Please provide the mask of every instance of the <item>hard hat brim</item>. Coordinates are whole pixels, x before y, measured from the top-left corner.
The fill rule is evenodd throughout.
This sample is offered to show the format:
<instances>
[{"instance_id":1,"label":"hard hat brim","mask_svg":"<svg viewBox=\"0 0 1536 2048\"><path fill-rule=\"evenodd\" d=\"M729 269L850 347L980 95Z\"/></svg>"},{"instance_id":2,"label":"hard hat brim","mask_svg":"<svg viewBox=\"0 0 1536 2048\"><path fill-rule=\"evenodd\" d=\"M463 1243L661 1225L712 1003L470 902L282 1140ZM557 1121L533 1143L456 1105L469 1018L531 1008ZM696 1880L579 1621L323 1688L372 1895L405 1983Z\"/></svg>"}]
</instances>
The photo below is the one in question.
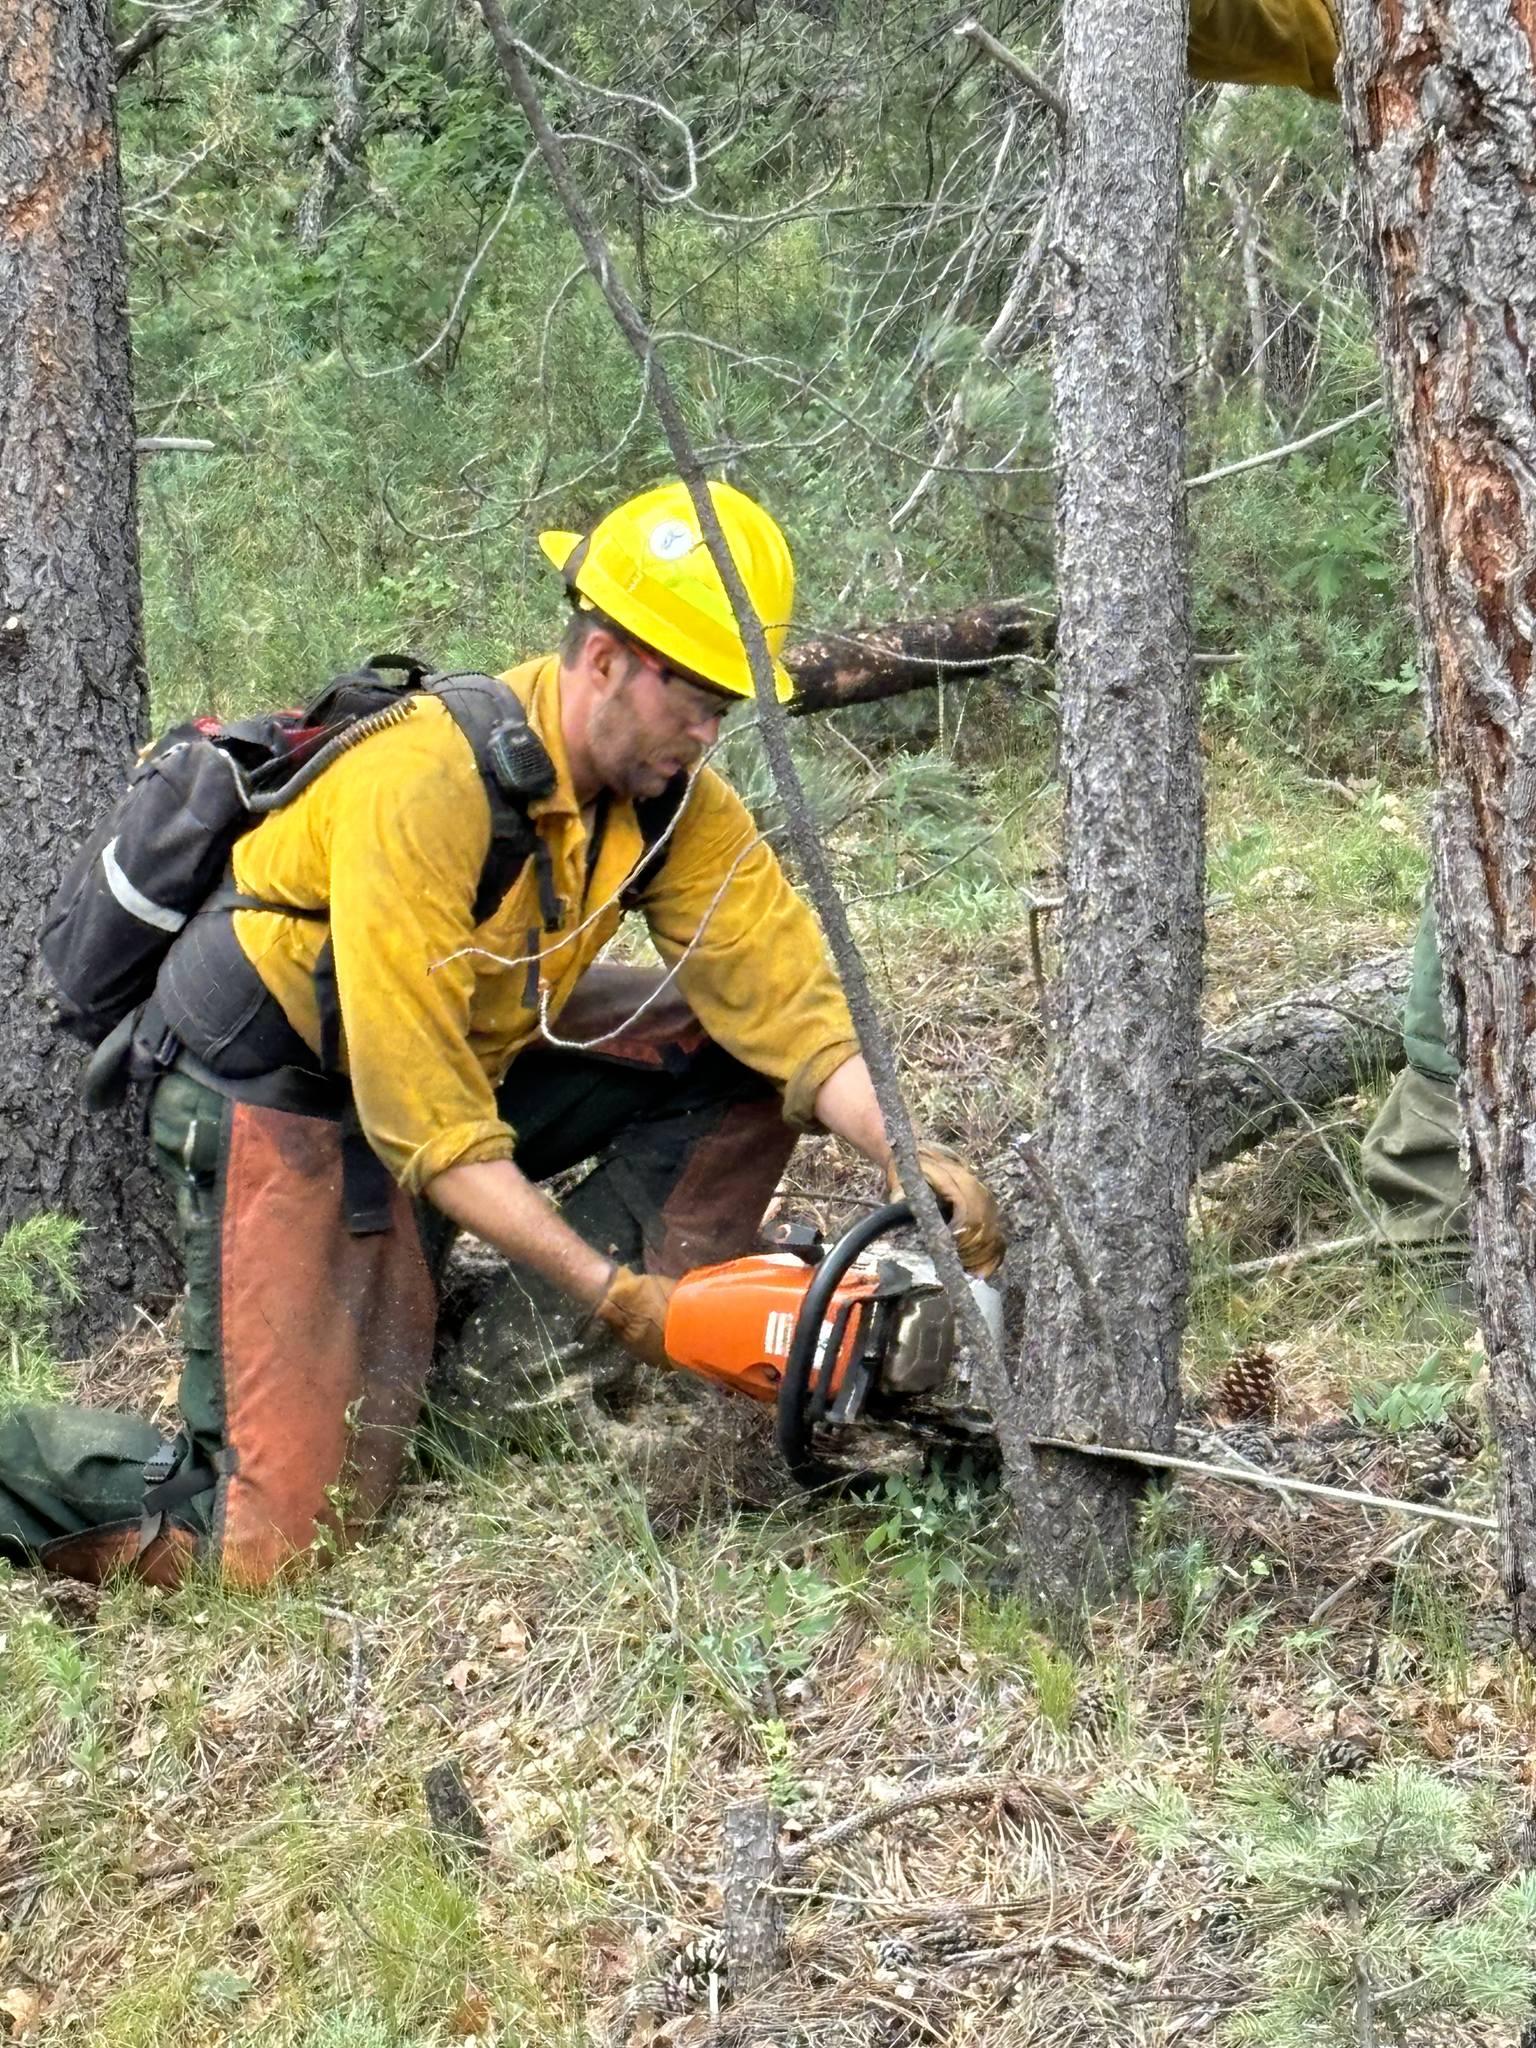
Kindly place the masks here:
<instances>
[{"instance_id":1,"label":"hard hat brim","mask_svg":"<svg viewBox=\"0 0 1536 2048\"><path fill-rule=\"evenodd\" d=\"M538 535L538 541L542 551L550 562L563 573L582 539L577 533L560 530L545 530Z\"/></svg>"}]
</instances>

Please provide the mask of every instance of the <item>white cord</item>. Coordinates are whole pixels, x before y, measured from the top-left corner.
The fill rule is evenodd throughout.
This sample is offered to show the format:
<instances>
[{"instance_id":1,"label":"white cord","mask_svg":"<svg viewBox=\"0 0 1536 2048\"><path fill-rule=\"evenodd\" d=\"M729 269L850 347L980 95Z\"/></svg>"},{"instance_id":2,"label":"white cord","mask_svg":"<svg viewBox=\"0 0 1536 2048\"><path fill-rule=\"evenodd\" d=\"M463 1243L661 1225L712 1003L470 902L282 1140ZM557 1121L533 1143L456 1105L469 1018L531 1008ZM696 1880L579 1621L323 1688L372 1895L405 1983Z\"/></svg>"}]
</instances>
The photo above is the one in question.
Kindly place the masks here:
<instances>
[{"instance_id":1,"label":"white cord","mask_svg":"<svg viewBox=\"0 0 1536 2048\"><path fill-rule=\"evenodd\" d=\"M546 1043L558 1050L587 1051L622 1035L665 993L698 945L742 862L766 839L766 834L758 833L740 851L716 890L688 944L651 993L627 1016L605 1033L585 1041L564 1039L554 1034L547 1021L551 990L541 985L539 1005L539 1029Z\"/></svg>"},{"instance_id":2,"label":"white cord","mask_svg":"<svg viewBox=\"0 0 1536 2048\"><path fill-rule=\"evenodd\" d=\"M642 854L615 889L577 926L559 935L547 951L551 955L575 941L621 899L634 877L645 864L667 847L690 801L695 784L708 758L707 754L689 773L687 787L664 831ZM484 957L509 969L545 958L545 949L517 956L504 956L485 946L467 945L434 963L428 971L433 972L466 956Z\"/></svg>"}]
</instances>

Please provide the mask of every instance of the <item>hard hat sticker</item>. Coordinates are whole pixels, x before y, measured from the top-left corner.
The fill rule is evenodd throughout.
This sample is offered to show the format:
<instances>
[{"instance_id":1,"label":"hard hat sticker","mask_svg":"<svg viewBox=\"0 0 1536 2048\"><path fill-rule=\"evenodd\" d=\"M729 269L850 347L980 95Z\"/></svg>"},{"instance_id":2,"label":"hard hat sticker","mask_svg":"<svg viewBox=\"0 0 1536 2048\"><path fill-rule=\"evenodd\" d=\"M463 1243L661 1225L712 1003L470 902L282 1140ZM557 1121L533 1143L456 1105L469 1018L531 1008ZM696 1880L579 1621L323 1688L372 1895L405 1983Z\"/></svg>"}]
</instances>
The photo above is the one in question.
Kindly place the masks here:
<instances>
[{"instance_id":1,"label":"hard hat sticker","mask_svg":"<svg viewBox=\"0 0 1536 2048\"><path fill-rule=\"evenodd\" d=\"M651 530L648 543L651 553L660 560L671 561L679 560L691 552L698 543L694 530L682 519L673 518L662 521Z\"/></svg>"}]
</instances>

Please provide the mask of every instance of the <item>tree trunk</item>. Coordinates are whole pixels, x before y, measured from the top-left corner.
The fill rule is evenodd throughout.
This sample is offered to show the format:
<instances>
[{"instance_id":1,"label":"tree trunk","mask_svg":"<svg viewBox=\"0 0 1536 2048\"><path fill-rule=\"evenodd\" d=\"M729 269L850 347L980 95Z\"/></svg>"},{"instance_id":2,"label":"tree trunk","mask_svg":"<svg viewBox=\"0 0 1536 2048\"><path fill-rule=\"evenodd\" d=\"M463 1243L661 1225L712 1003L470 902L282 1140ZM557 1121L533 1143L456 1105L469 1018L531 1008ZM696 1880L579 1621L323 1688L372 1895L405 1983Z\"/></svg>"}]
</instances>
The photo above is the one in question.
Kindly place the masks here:
<instances>
[{"instance_id":1,"label":"tree trunk","mask_svg":"<svg viewBox=\"0 0 1536 2048\"><path fill-rule=\"evenodd\" d=\"M1189 1117L1197 1058L1202 921L1201 771L1190 660L1177 324L1186 15L1180 0L1067 0L1064 90L1070 109L1061 200L1054 379L1059 465L1057 670L1065 808L1063 963L1056 993L1059 1043L1046 1097L1044 1167L1058 1201L1038 1204L1027 1279L1027 1409L1043 1434L1166 1448L1176 1420L1187 1271L1186 1220L1193 1161ZM1125 1572L1138 1485L1127 1470L1050 1453L1041 1465L1049 1512L1040 1538L1083 1589L1113 1585Z\"/></svg>"},{"instance_id":2,"label":"tree trunk","mask_svg":"<svg viewBox=\"0 0 1536 2048\"><path fill-rule=\"evenodd\" d=\"M322 132L311 182L297 210L296 237L302 253L313 257L322 246L334 203L348 175L353 169L362 134L364 117L359 78L365 30L365 0L342 0L331 69L334 110L332 120Z\"/></svg>"},{"instance_id":3,"label":"tree trunk","mask_svg":"<svg viewBox=\"0 0 1536 2048\"><path fill-rule=\"evenodd\" d=\"M89 1117L77 1098L82 1058L50 1025L34 979L40 921L66 856L122 782L125 765L146 734L147 700L141 648L125 252L113 122L115 58L100 0L0 0L0 431L0 690L12 738L0 823L0 1229L40 1209L63 1211L92 1225L82 1272L88 1296L65 1341L103 1334L133 1301L165 1293L169 1276L158 1198L129 1117Z\"/></svg>"},{"instance_id":4,"label":"tree trunk","mask_svg":"<svg viewBox=\"0 0 1536 2048\"><path fill-rule=\"evenodd\" d=\"M1455 0L1445 9L1417 0L1345 0L1341 82L1362 193L1369 259L1396 420L1399 470L1412 536L1428 716L1441 785L1434 830L1436 895L1448 986L1464 1039L1463 1109L1470 1149L1473 1243L1492 1389L1492 1421L1504 1456L1500 1492L1508 1589L1521 1645L1536 1655L1536 1209L1531 1189L1536 1149L1536 1068L1530 1040L1536 1013L1536 909L1532 874L1536 819L1536 693L1532 677L1536 556L1536 123L1536 20L1529 0Z\"/></svg>"}]
</instances>

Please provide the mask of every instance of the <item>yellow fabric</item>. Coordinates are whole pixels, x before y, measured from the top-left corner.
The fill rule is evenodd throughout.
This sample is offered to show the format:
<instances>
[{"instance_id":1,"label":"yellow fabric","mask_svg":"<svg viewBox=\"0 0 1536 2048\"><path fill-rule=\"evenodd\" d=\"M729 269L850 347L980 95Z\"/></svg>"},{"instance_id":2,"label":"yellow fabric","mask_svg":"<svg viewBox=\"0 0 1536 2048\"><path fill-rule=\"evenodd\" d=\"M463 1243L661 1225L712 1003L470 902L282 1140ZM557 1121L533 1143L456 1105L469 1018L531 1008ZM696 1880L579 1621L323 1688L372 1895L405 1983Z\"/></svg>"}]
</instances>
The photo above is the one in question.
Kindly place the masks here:
<instances>
[{"instance_id":1,"label":"yellow fabric","mask_svg":"<svg viewBox=\"0 0 1536 2048\"><path fill-rule=\"evenodd\" d=\"M1256 85L1269 84L1298 88L1320 98L1338 98L1333 76L1338 54L1337 25L1328 0L1191 0L1188 61L1189 73L1198 79Z\"/></svg>"},{"instance_id":2,"label":"yellow fabric","mask_svg":"<svg viewBox=\"0 0 1536 2048\"><path fill-rule=\"evenodd\" d=\"M590 882L585 881L587 842L560 733L557 664L552 656L508 673L557 769L556 789L529 809L549 849L564 914L559 932L543 934L531 861L487 923L472 929L470 909L490 840L489 810L471 749L441 701L423 696L404 721L359 744L295 801L236 843L233 881L242 893L329 910L349 1069L363 1126L376 1150L412 1194L451 1165L512 1156L514 1134L497 1116L493 1090L518 1052L539 1036L537 1010L526 1002L528 969L476 954L452 958L471 944L512 960L535 949L552 1021L622 920L615 897L644 847L631 804L613 804ZM857 1049L848 1011L812 918L732 790L708 769L698 777L646 906L656 947L670 966L705 925L678 984L712 1038L784 1089L786 1117L807 1122L820 1083ZM234 924L242 948L311 1050L320 1049L313 971L328 925L269 912L238 912Z\"/></svg>"},{"instance_id":3,"label":"yellow fabric","mask_svg":"<svg viewBox=\"0 0 1536 2048\"><path fill-rule=\"evenodd\" d=\"M552 530L539 534L541 548L583 600L658 653L732 694L751 698L754 687L735 612L705 541L687 485L674 480L622 503L596 523L579 557L580 535ZM773 664L776 693L782 702L793 695L793 681L779 660L793 609L795 571L787 541L771 515L747 495L722 481L708 486L726 544L762 626Z\"/></svg>"}]
</instances>

